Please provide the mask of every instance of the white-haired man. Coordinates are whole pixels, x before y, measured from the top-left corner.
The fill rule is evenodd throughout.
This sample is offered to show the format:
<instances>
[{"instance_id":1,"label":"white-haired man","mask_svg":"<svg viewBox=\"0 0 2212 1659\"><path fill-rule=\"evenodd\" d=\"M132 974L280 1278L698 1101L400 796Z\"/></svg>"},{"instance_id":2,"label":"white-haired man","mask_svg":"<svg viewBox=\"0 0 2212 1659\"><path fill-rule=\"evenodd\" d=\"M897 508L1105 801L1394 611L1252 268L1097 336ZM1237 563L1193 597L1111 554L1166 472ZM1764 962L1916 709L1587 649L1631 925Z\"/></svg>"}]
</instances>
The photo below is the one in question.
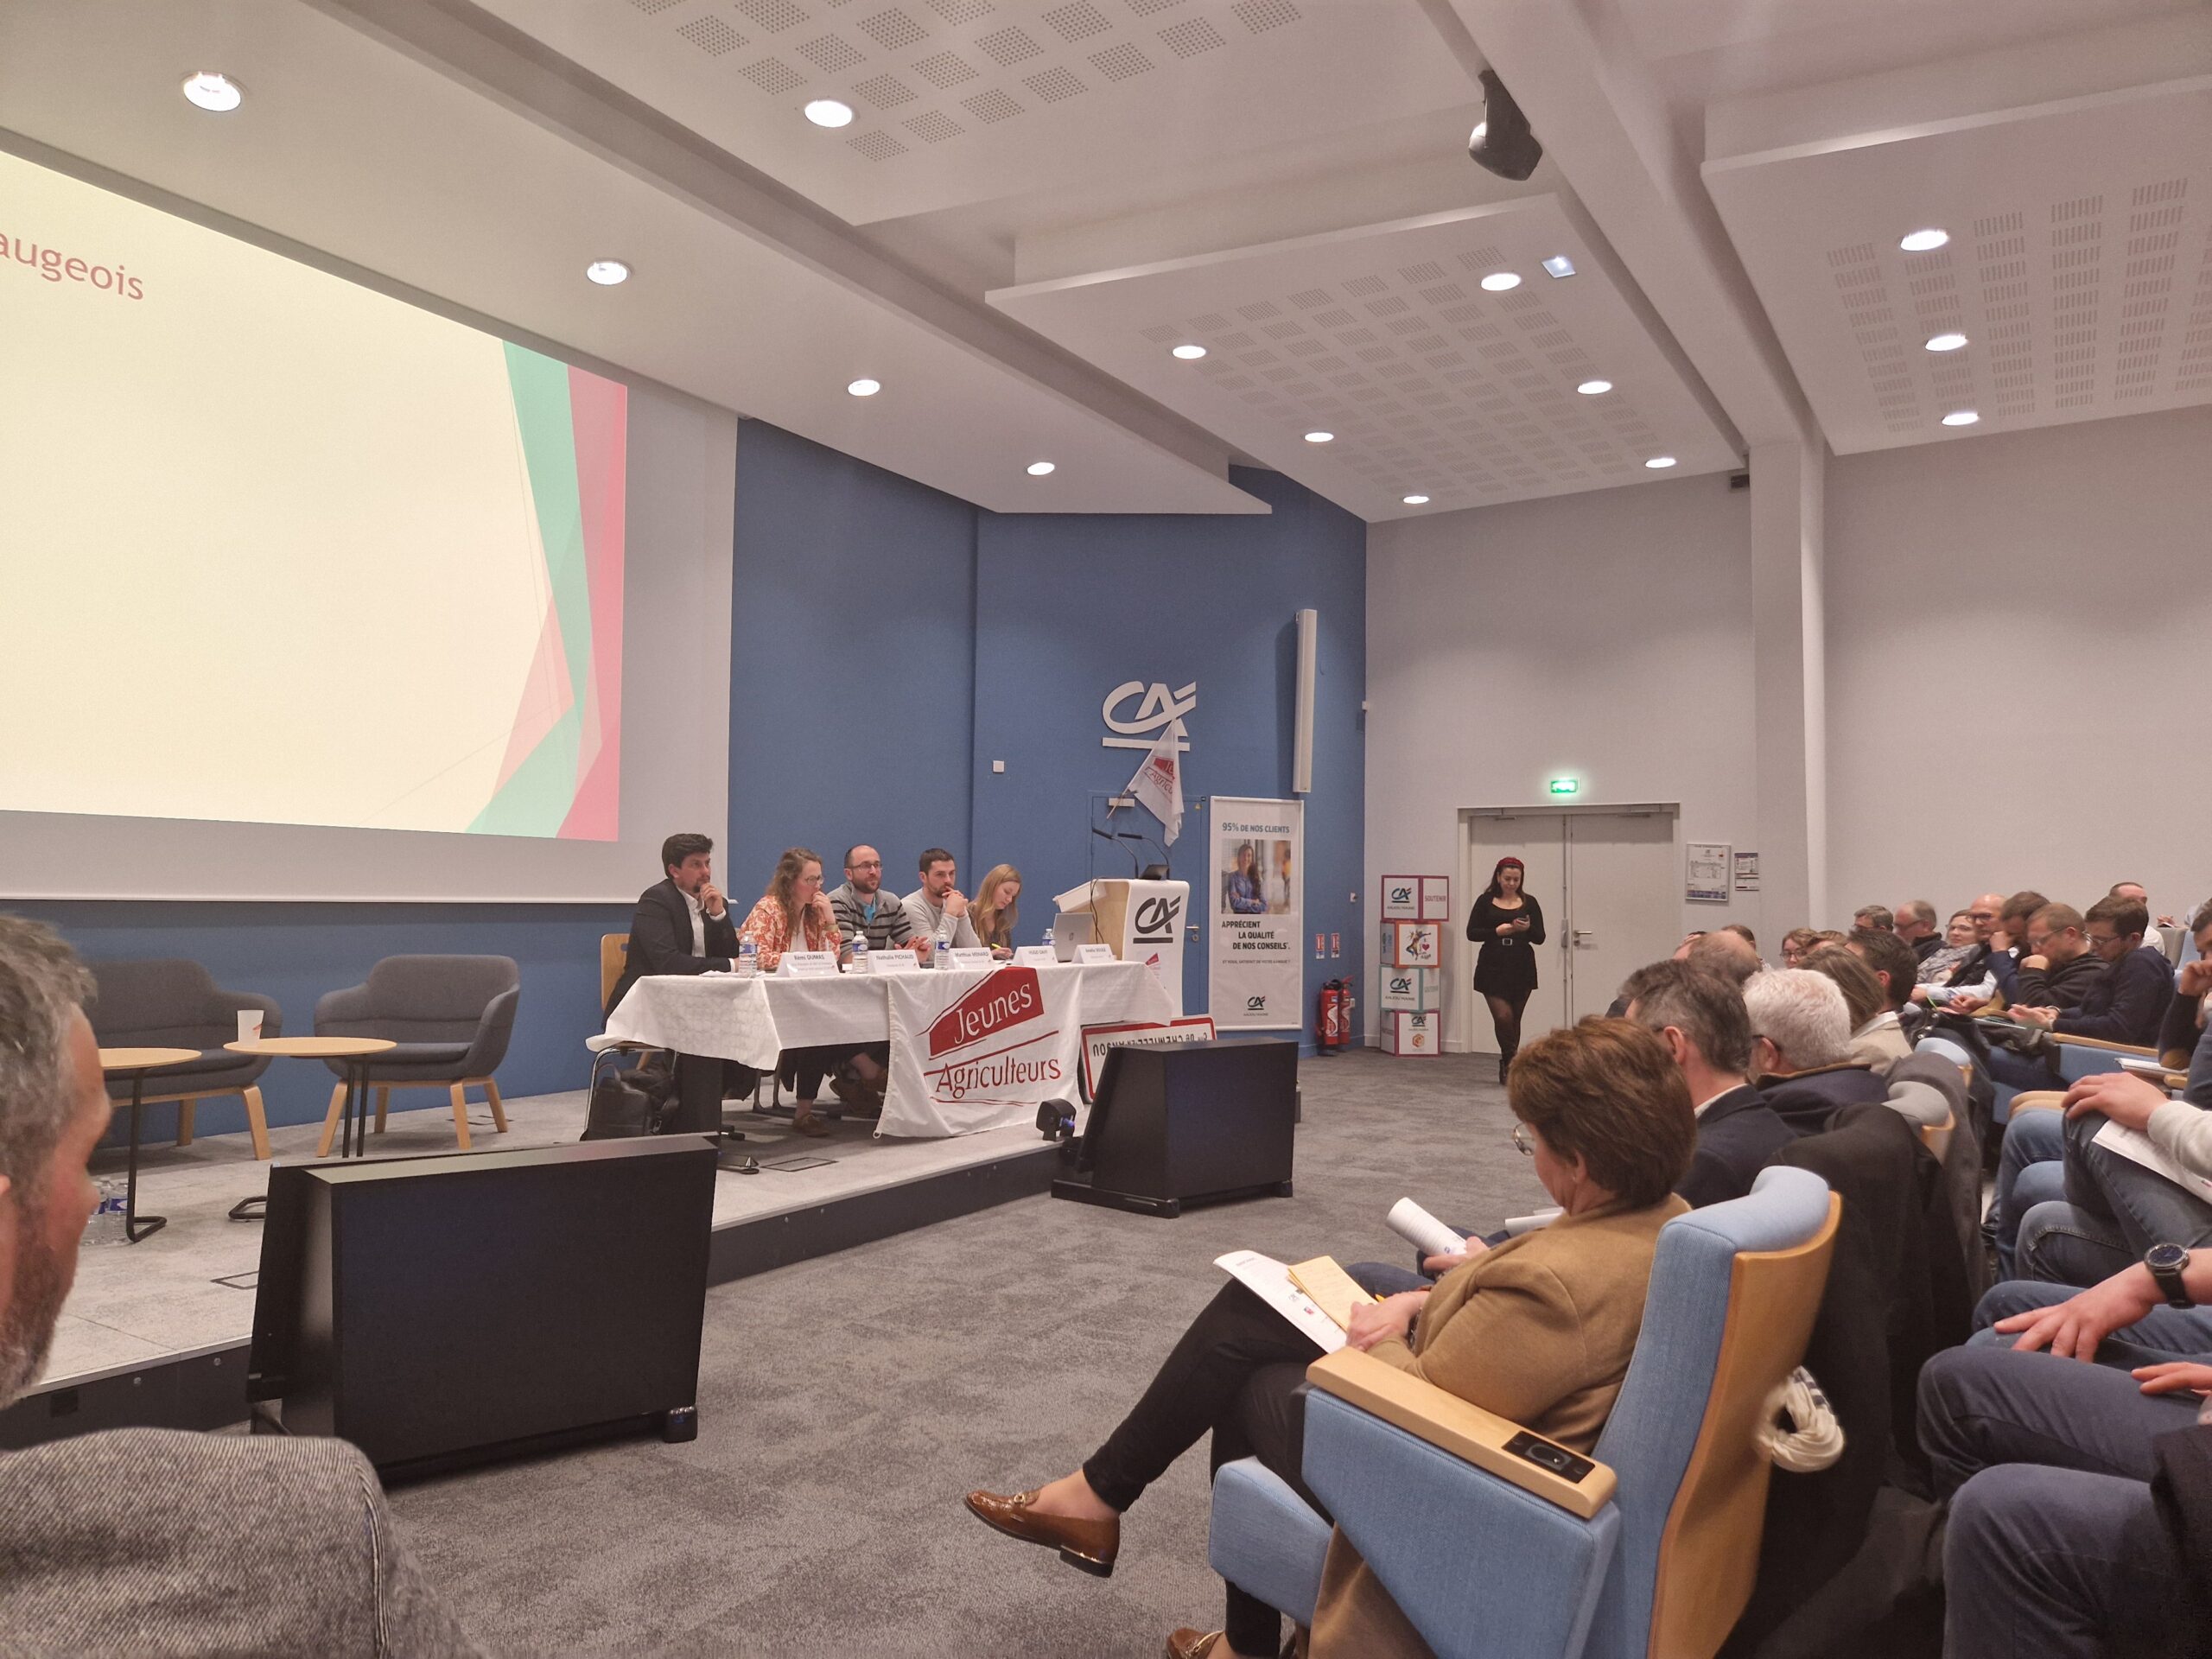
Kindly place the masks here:
<instances>
[{"instance_id":1,"label":"white-haired man","mask_svg":"<svg viewBox=\"0 0 2212 1659\"><path fill-rule=\"evenodd\" d=\"M1826 975L1808 969L1795 969L1763 972L1745 982L1743 994L1753 1034L1752 1071L1769 1105L1783 1122L1800 1134L1820 1132L1840 1107L1886 1099L1887 1084L1866 1065L1853 1063L1849 1057L1852 1027L1848 1007L1840 987Z\"/></svg>"},{"instance_id":2,"label":"white-haired man","mask_svg":"<svg viewBox=\"0 0 2212 1659\"><path fill-rule=\"evenodd\" d=\"M399 1549L375 1474L359 1452L337 1440L249 1438L130 1428L82 1435L0 1456L0 1649L13 1654L308 1652L458 1656L478 1651ZM80 1008L91 981L67 945L48 927L0 914L0 1407L13 1402L38 1376L76 1269L79 1243L97 1196L86 1167L111 1115L94 1038Z\"/></svg>"}]
</instances>

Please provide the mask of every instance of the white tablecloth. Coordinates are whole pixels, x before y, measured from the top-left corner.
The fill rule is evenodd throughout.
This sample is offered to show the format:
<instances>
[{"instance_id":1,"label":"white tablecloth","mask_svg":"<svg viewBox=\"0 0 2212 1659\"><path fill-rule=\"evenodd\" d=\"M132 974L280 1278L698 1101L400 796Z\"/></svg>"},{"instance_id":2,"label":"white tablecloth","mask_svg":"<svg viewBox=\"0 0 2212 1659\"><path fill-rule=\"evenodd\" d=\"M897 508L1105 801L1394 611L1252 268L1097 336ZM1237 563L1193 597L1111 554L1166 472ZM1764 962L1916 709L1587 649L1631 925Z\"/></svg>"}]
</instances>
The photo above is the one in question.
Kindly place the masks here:
<instances>
[{"instance_id":1,"label":"white tablecloth","mask_svg":"<svg viewBox=\"0 0 2212 1659\"><path fill-rule=\"evenodd\" d=\"M710 976L649 976L635 982L607 1022L607 1035L691 1054L728 1058L767 1071L784 1050L822 1045L887 1041L893 1038L892 987L902 987L902 1040L893 1050L891 1084L878 1134L927 1137L970 1133L1024 1122L1044 1098L1074 1098L1081 1025L1170 1019L1173 1006L1154 972L1141 962L940 970L919 973L800 977ZM1006 1018L992 995L969 996L999 975L998 985L1014 987L1028 976L1040 992L1035 1019L1006 1027L1007 1042L952 1045L941 1058L915 1052L903 1030L914 1030L925 1049L936 1019L973 1002L990 1021ZM957 1070L964 1050L999 1062L980 1085ZM999 1058L1009 1041L1032 1059L1018 1066Z\"/></svg>"}]
</instances>

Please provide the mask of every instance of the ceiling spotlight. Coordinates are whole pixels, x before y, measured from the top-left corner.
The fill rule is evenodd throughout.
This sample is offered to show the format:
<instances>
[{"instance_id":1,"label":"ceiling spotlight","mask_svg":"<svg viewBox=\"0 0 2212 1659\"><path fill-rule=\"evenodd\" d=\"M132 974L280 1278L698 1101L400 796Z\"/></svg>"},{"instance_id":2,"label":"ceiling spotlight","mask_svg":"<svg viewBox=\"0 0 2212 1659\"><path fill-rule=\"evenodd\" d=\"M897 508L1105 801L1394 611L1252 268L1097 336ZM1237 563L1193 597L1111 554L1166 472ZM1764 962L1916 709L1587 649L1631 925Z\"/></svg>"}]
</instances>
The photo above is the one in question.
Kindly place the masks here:
<instances>
[{"instance_id":1,"label":"ceiling spotlight","mask_svg":"<svg viewBox=\"0 0 2212 1659\"><path fill-rule=\"evenodd\" d=\"M1419 505L1427 504L1431 499L1427 494L1408 494L1402 498L1403 504L1409 505Z\"/></svg>"},{"instance_id":2,"label":"ceiling spotlight","mask_svg":"<svg viewBox=\"0 0 2212 1659\"><path fill-rule=\"evenodd\" d=\"M1548 276L1555 279L1570 277L1576 274L1575 267L1569 257L1562 255L1550 257L1541 261L1541 267Z\"/></svg>"},{"instance_id":3,"label":"ceiling spotlight","mask_svg":"<svg viewBox=\"0 0 2212 1659\"><path fill-rule=\"evenodd\" d=\"M1580 395L1592 396L1601 395L1613 390L1612 382L1601 378L1593 378L1579 384L1575 389Z\"/></svg>"},{"instance_id":4,"label":"ceiling spotlight","mask_svg":"<svg viewBox=\"0 0 2212 1659\"><path fill-rule=\"evenodd\" d=\"M1314 444L1324 444L1333 441L1335 435L1332 432L1325 430L1313 430L1303 435L1306 442Z\"/></svg>"},{"instance_id":5,"label":"ceiling spotlight","mask_svg":"<svg viewBox=\"0 0 2212 1659\"><path fill-rule=\"evenodd\" d=\"M1910 252L1929 251L1944 246L1949 239L1948 233L1939 228L1927 228L1915 231L1902 238L1898 245L1904 251Z\"/></svg>"},{"instance_id":6,"label":"ceiling spotlight","mask_svg":"<svg viewBox=\"0 0 2212 1659\"><path fill-rule=\"evenodd\" d=\"M1968 344L1967 337L1961 333L1946 332L1931 336L1925 343L1925 349L1932 353L1947 353L1961 349Z\"/></svg>"},{"instance_id":7,"label":"ceiling spotlight","mask_svg":"<svg viewBox=\"0 0 2212 1659\"><path fill-rule=\"evenodd\" d=\"M866 397L874 396L880 391L880 383L874 378L861 378L850 382L846 389L849 395L857 397Z\"/></svg>"},{"instance_id":8,"label":"ceiling spotlight","mask_svg":"<svg viewBox=\"0 0 2212 1659\"><path fill-rule=\"evenodd\" d=\"M1183 360L1197 360L1207 356L1207 349L1204 346L1192 342L1175 346L1172 350L1172 356Z\"/></svg>"},{"instance_id":9,"label":"ceiling spotlight","mask_svg":"<svg viewBox=\"0 0 2212 1659\"><path fill-rule=\"evenodd\" d=\"M1541 146L1533 136L1528 120L1493 70L1484 69L1478 77L1484 95L1483 119L1471 130L1469 145L1470 158L1486 170L1514 182L1529 178L1542 155Z\"/></svg>"},{"instance_id":10,"label":"ceiling spotlight","mask_svg":"<svg viewBox=\"0 0 2212 1659\"><path fill-rule=\"evenodd\" d=\"M1034 477L1042 477L1050 474L1055 471L1055 463L1048 461L1038 461L1029 464L1026 469L1028 474Z\"/></svg>"},{"instance_id":11,"label":"ceiling spotlight","mask_svg":"<svg viewBox=\"0 0 2212 1659\"><path fill-rule=\"evenodd\" d=\"M838 129L849 125L855 119L855 112L851 106L839 100L830 99L819 99L808 102L803 109L807 119L815 124L828 129Z\"/></svg>"},{"instance_id":12,"label":"ceiling spotlight","mask_svg":"<svg viewBox=\"0 0 2212 1659\"><path fill-rule=\"evenodd\" d=\"M1479 285L1484 290L1493 292L1502 292L1510 290L1520 285L1521 280L1518 275L1510 271L1499 271L1483 276Z\"/></svg>"},{"instance_id":13,"label":"ceiling spotlight","mask_svg":"<svg viewBox=\"0 0 2212 1659\"><path fill-rule=\"evenodd\" d=\"M1965 427L1977 423L1980 418L1978 412L1972 410L1962 410L1948 413L1942 417L1942 424L1949 427Z\"/></svg>"},{"instance_id":14,"label":"ceiling spotlight","mask_svg":"<svg viewBox=\"0 0 2212 1659\"><path fill-rule=\"evenodd\" d=\"M1676 458L1670 455L1661 455L1648 459L1643 464L1648 469L1661 470L1673 467L1677 464Z\"/></svg>"},{"instance_id":15,"label":"ceiling spotlight","mask_svg":"<svg viewBox=\"0 0 2212 1659\"><path fill-rule=\"evenodd\" d=\"M182 84L183 95L195 106L212 112L226 112L237 109L242 101L242 88L224 74L212 72L200 72L187 78Z\"/></svg>"},{"instance_id":16,"label":"ceiling spotlight","mask_svg":"<svg viewBox=\"0 0 2212 1659\"><path fill-rule=\"evenodd\" d=\"M590 282L601 286L613 286L624 283L631 274L630 268L622 261L612 259L598 259L586 265L585 274Z\"/></svg>"}]
</instances>

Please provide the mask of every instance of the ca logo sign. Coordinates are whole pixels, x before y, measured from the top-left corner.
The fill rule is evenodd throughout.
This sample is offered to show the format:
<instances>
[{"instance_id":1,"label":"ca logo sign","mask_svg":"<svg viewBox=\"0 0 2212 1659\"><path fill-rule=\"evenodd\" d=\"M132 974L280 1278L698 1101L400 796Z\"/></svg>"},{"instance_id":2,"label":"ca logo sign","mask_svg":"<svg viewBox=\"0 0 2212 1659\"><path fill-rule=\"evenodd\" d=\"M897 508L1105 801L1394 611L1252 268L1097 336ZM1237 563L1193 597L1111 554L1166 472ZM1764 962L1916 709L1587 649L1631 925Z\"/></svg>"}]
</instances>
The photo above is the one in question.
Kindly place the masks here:
<instances>
[{"instance_id":1,"label":"ca logo sign","mask_svg":"<svg viewBox=\"0 0 2212 1659\"><path fill-rule=\"evenodd\" d=\"M1249 996L1246 1004L1247 1012L1252 1014L1265 1013L1267 1005L1267 997L1263 993Z\"/></svg>"},{"instance_id":2,"label":"ca logo sign","mask_svg":"<svg viewBox=\"0 0 2212 1659\"><path fill-rule=\"evenodd\" d=\"M1190 748L1185 719L1196 709L1196 682L1172 690L1162 682L1149 684L1134 680L1117 685L1108 694L1102 707L1102 719L1114 734L1102 738L1102 747L1147 750L1153 748L1164 728L1172 730L1179 753ZM1141 698L1133 717L1124 718L1121 710L1131 698Z\"/></svg>"},{"instance_id":3,"label":"ca logo sign","mask_svg":"<svg viewBox=\"0 0 2212 1659\"><path fill-rule=\"evenodd\" d=\"M1182 904L1181 899L1166 896L1154 896L1139 905L1135 918L1135 939L1141 944L1172 939Z\"/></svg>"}]
</instances>

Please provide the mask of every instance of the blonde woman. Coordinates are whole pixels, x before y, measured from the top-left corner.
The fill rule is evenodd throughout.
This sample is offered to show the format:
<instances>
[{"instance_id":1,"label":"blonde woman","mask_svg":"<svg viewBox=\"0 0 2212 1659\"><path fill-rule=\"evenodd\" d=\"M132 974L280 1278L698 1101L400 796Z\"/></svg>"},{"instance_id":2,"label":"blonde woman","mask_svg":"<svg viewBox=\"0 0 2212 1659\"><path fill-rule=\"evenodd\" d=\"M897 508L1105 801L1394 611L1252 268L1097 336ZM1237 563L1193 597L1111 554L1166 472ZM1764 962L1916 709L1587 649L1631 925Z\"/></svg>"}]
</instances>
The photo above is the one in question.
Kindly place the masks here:
<instances>
[{"instance_id":1,"label":"blonde woman","mask_svg":"<svg viewBox=\"0 0 2212 1659\"><path fill-rule=\"evenodd\" d=\"M983 879L970 912L978 938L1001 959L1012 957L1013 933L1018 923L1017 902L1022 886L1021 874L1014 865L1003 863L992 868Z\"/></svg>"},{"instance_id":2,"label":"blonde woman","mask_svg":"<svg viewBox=\"0 0 2212 1659\"><path fill-rule=\"evenodd\" d=\"M761 973L775 973L786 952L796 950L840 952L842 938L830 899L822 890L822 860L810 849L795 847L784 851L764 894L753 907L739 931L740 942L753 944ZM823 1077L860 1053L858 1045L830 1045L785 1051L779 1059L779 1074L794 1091L794 1130L817 1139L832 1133L814 1114Z\"/></svg>"}]
</instances>

